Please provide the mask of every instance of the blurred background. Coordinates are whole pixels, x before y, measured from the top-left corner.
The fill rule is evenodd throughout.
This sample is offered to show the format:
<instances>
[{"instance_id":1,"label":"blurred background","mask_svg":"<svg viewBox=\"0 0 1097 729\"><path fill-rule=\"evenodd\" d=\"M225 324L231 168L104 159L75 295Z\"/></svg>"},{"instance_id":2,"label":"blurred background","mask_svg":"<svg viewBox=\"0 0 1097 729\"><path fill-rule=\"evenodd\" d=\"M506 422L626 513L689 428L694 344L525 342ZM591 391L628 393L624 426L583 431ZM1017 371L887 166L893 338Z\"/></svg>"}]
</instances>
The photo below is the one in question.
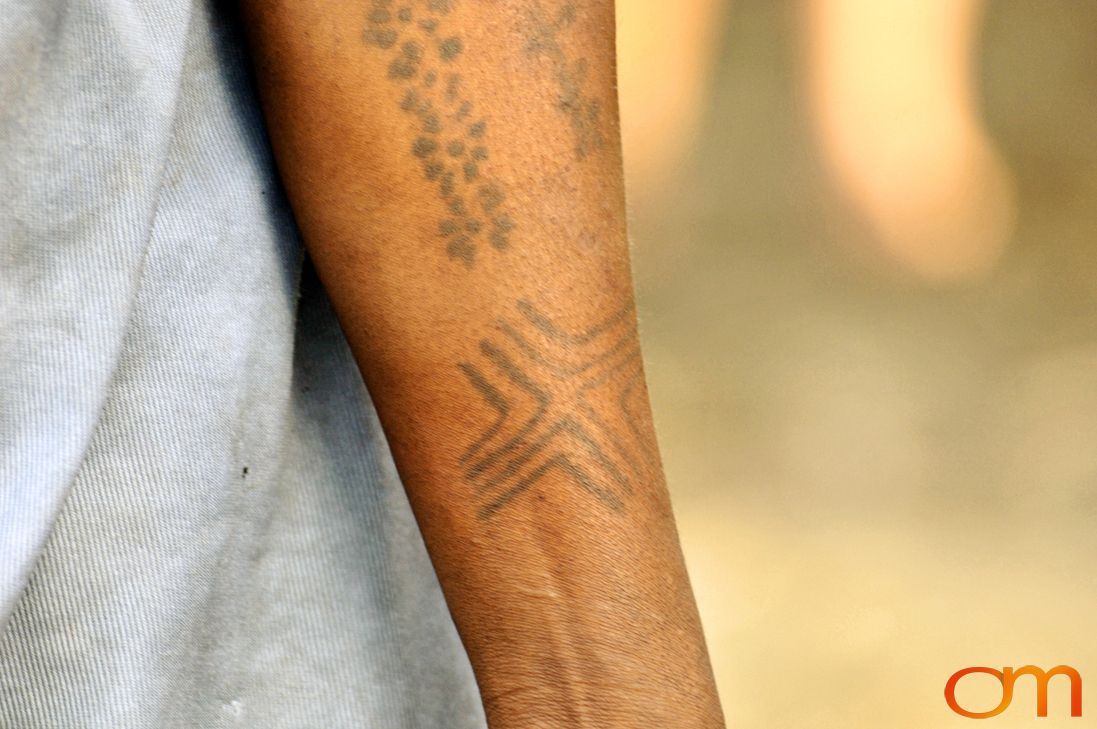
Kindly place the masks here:
<instances>
[{"instance_id":1,"label":"blurred background","mask_svg":"<svg viewBox=\"0 0 1097 729\"><path fill-rule=\"evenodd\" d=\"M1097 5L1066 0L798 0L618 0L620 85L634 255L649 377L667 471L726 713L737 729L970 727L946 707L942 689L951 673L968 666L1072 665L1097 686L1097 447ZM993 722L997 728L1070 726L1066 681L1051 690L1051 718L1036 720L1032 683L1019 683L1014 705ZM963 683L958 698L973 711L998 704L1001 686L985 675ZM1085 712L1097 717L1097 694Z\"/></svg>"}]
</instances>

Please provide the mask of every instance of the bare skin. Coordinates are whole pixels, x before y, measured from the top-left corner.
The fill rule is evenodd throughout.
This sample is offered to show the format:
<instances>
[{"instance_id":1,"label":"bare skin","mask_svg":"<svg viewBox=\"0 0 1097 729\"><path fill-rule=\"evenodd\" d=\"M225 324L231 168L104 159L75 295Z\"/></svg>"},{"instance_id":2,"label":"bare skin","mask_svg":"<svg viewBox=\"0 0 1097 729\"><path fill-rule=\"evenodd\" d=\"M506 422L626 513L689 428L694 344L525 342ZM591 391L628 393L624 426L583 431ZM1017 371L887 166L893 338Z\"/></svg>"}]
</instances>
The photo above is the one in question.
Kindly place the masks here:
<instances>
[{"instance_id":1,"label":"bare skin","mask_svg":"<svg viewBox=\"0 0 1097 729\"><path fill-rule=\"evenodd\" d=\"M301 231L372 394L457 627L472 662L491 727L724 727L700 627L680 551L657 449L643 376L628 257L615 82L612 0L359 0L251 0L243 4L271 138Z\"/></svg>"}]
</instances>

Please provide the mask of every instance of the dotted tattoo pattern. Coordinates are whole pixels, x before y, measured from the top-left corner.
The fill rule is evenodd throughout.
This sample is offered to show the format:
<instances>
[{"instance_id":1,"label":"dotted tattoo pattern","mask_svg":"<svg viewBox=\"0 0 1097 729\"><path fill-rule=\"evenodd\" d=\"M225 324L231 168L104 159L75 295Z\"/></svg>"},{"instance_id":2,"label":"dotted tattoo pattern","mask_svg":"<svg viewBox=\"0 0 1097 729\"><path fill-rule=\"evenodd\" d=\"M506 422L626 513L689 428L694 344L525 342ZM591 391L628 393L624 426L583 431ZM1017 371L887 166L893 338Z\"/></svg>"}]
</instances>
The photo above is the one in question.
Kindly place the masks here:
<instances>
[{"instance_id":1,"label":"dotted tattoo pattern","mask_svg":"<svg viewBox=\"0 0 1097 729\"><path fill-rule=\"evenodd\" d=\"M575 23L577 14L576 5L570 2L564 4L553 19L546 13L540 3L535 2L529 13L532 34L527 45L527 52L533 58L545 58L551 63L553 75L559 88L558 109L568 117L575 139L575 152L577 159L582 160L605 146L601 120L602 106L599 100L584 92L588 66L586 59L570 60L559 40L559 36Z\"/></svg>"},{"instance_id":2,"label":"dotted tattoo pattern","mask_svg":"<svg viewBox=\"0 0 1097 729\"><path fill-rule=\"evenodd\" d=\"M446 34L445 17L452 11L455 0L372 0L364 37L365 43L389 53L388 78L405 89L399 107L414 120L418 131L408 150L420 161L424 177L435 184L448 213L437 228L449 256L471 266L475 262L479 243L486 240L494 250L507 250L516 224L507 211L505 190L483 170L490 154L486 143L487 121L476 114L474 103L464 91L456 63L466 47L459 36Z\"/></svg>"},{"instance_id":3,"label":"dotted tattoo pattern","mask_svg":"<svg viewBox=\"0 0 1097 729\"><path fill-rule=\"evenodd\" d=\"M513 319L498 321L494 335L479 342L479 359L458 365L466 379L497 417L460 456L464 477L475 487L479 518L487 520L552 474L558 474L611 510L622 510L633 480L640 477L657 459L651 445L636 426L636 415L643 410L643 377L640 347L634 326L633 305L625 306L604 321L582 332L568 332L527 301L518 301Z\"/></svg>"}]
</instances>

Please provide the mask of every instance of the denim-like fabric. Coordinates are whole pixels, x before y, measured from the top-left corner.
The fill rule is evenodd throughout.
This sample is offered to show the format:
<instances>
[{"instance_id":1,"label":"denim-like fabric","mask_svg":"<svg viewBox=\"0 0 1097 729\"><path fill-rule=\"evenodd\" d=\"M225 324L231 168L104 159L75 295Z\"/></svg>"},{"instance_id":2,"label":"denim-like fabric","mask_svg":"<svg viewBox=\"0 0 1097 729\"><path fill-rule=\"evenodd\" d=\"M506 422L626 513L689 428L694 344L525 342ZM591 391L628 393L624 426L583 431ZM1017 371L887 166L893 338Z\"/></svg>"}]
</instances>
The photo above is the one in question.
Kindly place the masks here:
<instances>
[{"instance_id":1,"label":"denim-like fabric","mask_svg":"<svg viewBox=\"0 0 1097 729\"><path fill-rule=\"evenodd\" d=\"M0 727L7 729L206 727L484 727L479 697L368 397L324 293L310 272L274 171L235 21L215 5L183 0L0 0Z\"/></svg>"}]
</instances>

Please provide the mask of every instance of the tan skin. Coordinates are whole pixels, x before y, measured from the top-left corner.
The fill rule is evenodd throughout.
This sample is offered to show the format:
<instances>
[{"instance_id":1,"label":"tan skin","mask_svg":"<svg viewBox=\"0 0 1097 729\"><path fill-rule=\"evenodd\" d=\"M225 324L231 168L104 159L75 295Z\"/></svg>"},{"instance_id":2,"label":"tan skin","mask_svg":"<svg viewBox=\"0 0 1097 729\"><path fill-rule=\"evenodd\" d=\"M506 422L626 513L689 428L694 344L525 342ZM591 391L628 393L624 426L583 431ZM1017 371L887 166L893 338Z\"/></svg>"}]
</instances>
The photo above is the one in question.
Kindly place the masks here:
<instances>
[{"instance_id":1,"label":"tan skin","mask_svg":"<svg viewBox=\"0 0 1097 729\"><path fill-rule=\"evenodd\" d=\"M271 139L298 223L371 392L457 627L472 662L491 729L542 727L724 727L659 461L639 356L629 264L615 88L613 0L356 0L251 0L243 3Z\"/></svg>"}]
</instances>

